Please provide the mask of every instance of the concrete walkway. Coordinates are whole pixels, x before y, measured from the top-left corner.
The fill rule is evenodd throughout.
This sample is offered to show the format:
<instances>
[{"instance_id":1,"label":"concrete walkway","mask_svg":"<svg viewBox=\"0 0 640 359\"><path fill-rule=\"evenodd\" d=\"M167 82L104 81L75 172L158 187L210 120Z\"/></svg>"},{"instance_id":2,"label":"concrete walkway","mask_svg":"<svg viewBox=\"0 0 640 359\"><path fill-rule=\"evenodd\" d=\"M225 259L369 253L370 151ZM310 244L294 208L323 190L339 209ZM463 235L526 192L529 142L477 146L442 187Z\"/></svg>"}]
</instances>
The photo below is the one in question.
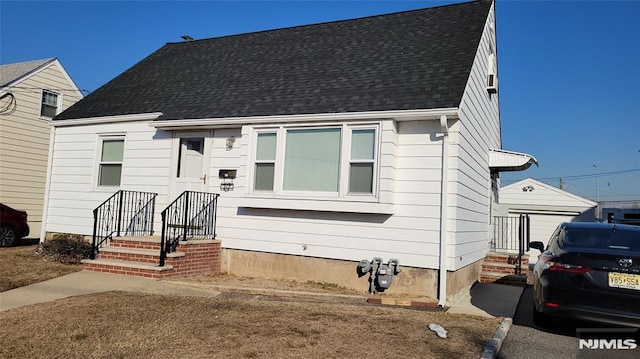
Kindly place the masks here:
<instances>
[{"instance_id":1,"label":"concrete walkway","mask_svg":"<svg viewBox=\"0 0 640 359\"><path fill-rule=\"evenodd\" d=\"M0 293L0 312L23 306L51 301L68 297L110 291L127 291L154 294L206 297L215 297L221 294L225 289L202 286L179 282L179 279L173 281L142 278L88 271L81 271ZM450 313L473 315L487 317L513 317L524 288L490 283L475 283L468 292L451 299L453 304L446 310ZM227 288L231 292L240 292L267 295L283 295L282 291L259 288ZM348 296L335 294L307 293L310 297L335 296L347 297ZM367 296L362 296L362 300L366 300Z\"/></svg>"},{"instance_id":2,"label":"concrete walkway","mask_svg":"<svg viewBox=\"0 0 640 359\"><path fill-rule=\"evenodd\" d=\"M452 313L475 315L486 317L504 317L513 318L525 287L514 286L492 283L483 283L477 282L470 288L469 292L458 296L452 299L452 303L447 312Z\"/></svg>"},{"instance_id":3,"label":"concrete walkway","mask_svg":"<svg viewBox=\"0 0 640 359\"><path fill-rule=\"evenodd\" d=\"M0 293L0 311L3 311L23 306L51 301L73 296L112 291L126 291L155 294L208 297L217 297L221 292L217 290L196 288L175 283L170 283L152 279L134 277L87 271L80 271L71 274Z\"/></svg>"}]
</instances>

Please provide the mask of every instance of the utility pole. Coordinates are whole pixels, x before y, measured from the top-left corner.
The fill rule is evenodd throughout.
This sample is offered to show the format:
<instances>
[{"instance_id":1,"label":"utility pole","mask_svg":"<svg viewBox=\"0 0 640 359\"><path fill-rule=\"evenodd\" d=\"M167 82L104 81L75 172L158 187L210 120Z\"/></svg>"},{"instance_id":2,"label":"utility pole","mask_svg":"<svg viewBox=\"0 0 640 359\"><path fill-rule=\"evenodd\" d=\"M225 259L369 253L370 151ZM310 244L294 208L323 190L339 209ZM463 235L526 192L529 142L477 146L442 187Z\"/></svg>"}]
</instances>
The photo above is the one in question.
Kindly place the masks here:
<instances>
[{"instance_id":1,"label":"utility pole","mask_svg":"<svg viewBox=\"0 0 640 359\"><path fill-rule=\"evenodd\" d=\"M563 180L561 177L559 180L559 189L561 189L562 191L563 187Z\"/></svg>"}]
</instances>

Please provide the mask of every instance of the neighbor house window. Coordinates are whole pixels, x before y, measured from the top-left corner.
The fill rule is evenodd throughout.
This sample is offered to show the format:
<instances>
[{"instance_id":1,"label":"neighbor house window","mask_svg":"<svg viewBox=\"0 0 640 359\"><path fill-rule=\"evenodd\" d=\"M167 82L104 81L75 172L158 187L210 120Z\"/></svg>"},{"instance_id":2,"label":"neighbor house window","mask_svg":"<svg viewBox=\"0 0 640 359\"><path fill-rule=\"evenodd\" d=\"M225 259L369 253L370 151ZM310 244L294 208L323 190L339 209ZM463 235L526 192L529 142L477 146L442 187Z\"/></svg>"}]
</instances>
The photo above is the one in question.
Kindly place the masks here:
<instances>
[{"instance_id":1,"label":"neighbor house window","mask_svg":"<svg viewBox=\"0 0 640 359\"><path fill-rule=\"evenodd\" d=\"M119 186L121 182L121 178L124 149L124 138L118 137L116 138L110 137L108 138L102 138L100 147L101 151L98 174L98 186Z\"/></svg>"},{"instance_id":2,"label":"neighbor house window","mask_svg":"<svg viewBox=\"0 0 640 359\"><path fill-rule=\"evenodd\" d=\"M41 112L41 116L46 117L53 117L57 115L59 106L59 96L57 93L47 90L43 90L42 97Z\"/></svg>"},{"instance_id":3,"label":"neighbor house window","mask_svg":"<svg viewBox=\"0 0 640 359\"><path fill-rule=\"evenodd\" d=\"M279 193L313 193L326 195L373 194L375 189L375 177L377 162L377 125L336 125L336 126L302 128L293 128L282 127L267 133L258 131L257 135L254 168L254 189Z\"/></svg>"}]
</instances>

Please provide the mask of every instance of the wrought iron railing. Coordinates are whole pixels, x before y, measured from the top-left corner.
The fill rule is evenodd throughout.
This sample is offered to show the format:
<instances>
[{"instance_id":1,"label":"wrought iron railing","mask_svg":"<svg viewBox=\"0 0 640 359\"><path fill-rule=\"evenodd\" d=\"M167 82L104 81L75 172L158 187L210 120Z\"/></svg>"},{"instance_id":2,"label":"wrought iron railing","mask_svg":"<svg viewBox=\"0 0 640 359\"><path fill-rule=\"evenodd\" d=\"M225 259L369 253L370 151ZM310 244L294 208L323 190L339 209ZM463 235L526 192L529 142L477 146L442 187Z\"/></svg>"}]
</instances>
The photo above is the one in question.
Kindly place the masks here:
<instances>
[{"instance_id":1,"label":"wrought iron railing","mask_svg":"<svg viewBox=\"0 0 640 359\"><path fill-rule=\"evenodd\" d=\"M529 240L530 234L529 215L523 214L518 217L508 216L494 216L492 239L490 241L490 249L493 251L507 250L508 251L518 251L519 254L523 254L529 250Z\"/></svg>"},{"instance_id":2,"label":"wrought iron railing","mask_svg":"<svg viewBox=\"0 0 640 359\"><path fill-rule=\"evenodd\" d=\"M191 239L216 239L216 231L217 201L220 194L189 191L185 191L166 208L161 212L162 224L160 266L164 266L167 254L175 252L178 246L180 241L185 241Z\"/></svg>"},{"instance_id":3,"label":"wrought iron railing","mask_svg":"<svg viewBox=\"0 0 640 359\"><path fill-rule=\"evenodd\" d=\"M106 200L99 206L93 210L94 221L92 247L93 248L92 257L93 259L105 242L109 241L115 236L141 236L153 234L153 222L155 206L156 193L120 190Z\"/></svg>"},{"instance_id":4,"label":"wrought iron railing","mask_svg":"<svg viewBox=\"0 0 640 359\"><path fill-rule=\"evenodd\" d=\"M516 259L518 263L516 274L521 274L522 256L531 249L529 248L530 238L530 222L529 215L522 214L518 217L510 217L498 216L494 217L493 234L490 243L490 251L502 251L513 252L517 251L517 255Z\"/></svg>"}]
</instances>

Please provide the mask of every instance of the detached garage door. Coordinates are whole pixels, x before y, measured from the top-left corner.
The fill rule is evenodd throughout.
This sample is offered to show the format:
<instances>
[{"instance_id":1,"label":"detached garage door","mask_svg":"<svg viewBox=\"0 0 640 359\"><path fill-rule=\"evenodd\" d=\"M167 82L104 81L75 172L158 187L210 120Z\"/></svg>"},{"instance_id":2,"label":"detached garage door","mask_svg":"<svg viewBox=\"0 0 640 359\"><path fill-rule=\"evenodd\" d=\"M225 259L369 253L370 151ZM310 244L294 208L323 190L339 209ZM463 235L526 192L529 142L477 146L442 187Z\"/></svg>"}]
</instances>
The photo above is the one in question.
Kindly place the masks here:
<instances>
[{"instance_id":1,"label":"detached garage door","mask_svg":"<svg viewBox=\"0 0 640 359\"><path fill-rule=\"evenodd\" d=\"M510 212L510 216L518 216L521 214L528 214L530 219L530 241L540 241L546 244L554 231L559 224L563 222L570 222L580 214L578 213L563 213L553 212L549 213L537 212L533 213L521 212Z\"/></svg>"}]
</instances>

